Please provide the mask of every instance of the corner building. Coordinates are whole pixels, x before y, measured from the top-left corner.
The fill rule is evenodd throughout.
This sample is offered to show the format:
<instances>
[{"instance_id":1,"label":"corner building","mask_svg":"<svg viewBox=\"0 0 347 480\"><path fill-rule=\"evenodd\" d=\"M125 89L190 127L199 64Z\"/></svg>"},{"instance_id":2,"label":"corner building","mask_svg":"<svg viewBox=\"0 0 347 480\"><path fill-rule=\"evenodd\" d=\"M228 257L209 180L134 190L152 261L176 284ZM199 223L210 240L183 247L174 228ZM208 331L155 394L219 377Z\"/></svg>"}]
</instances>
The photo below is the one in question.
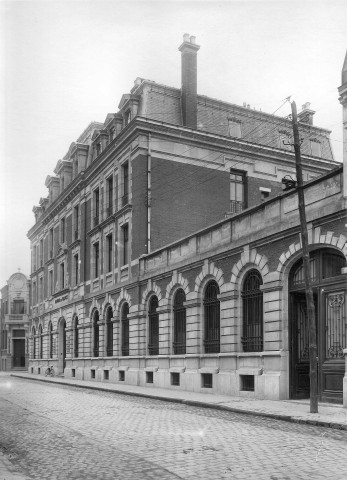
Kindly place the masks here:
<instances>
[{"instance_id":1,"label":"corner building","mask_svg":"<svg viewBox=\"0 0 347 480\"><path fill-rule=\"evenodd\" d=\"M301 397L307 395L308 365L304 357L294 359L290 351L288 312L292 286L297 286L298 295L293 304L302 306L302 275L300 264L300 242L296 195L291 191L282 195L282 179L295 179L295 159L291 144L291 122L287 119L209 98L197 94L197 45L194 37L185 36L180 49L182 57L182 86L180 90L137 77L131 92L122 96L117 114L108 114L104 123L91 123L56 166L55 175L46 178L49 194L34 209L36 223L29 232L32 251L32 288L30 372L42 374L48 363L66 377L201 391L211 391L268 398ZM341 273L345 263L342 229L342 170L334 160L327 130L313 126L314 111L306 103L299 115L304 175L311 206L311 243L316 255L315 268L322 271L333 263L333 284L342 284ZM338 362L334 372L327 375L331 386L320 393L342 402L342 385L345 367L338 347ZM306 337L299 341L301 349L306 349ZM296 311L296 317L305 318L304 310ZM325 283L326 278L321 272L317 281ZM346 348L343 330L341 349ZM329 234L322 233L330 222Z\"/></svg>"},{"instance_id":2,"label":"corner building","mask_svg":"<svg viewBox=\"0 0 347 480\"><path fill-rule=\"evenodd\" d=\"M25 275L18 271L11 276L1 291L0 326L0 371L27 370L29 363L29 333L30 281Z\"/></svg>"}]
</instances>

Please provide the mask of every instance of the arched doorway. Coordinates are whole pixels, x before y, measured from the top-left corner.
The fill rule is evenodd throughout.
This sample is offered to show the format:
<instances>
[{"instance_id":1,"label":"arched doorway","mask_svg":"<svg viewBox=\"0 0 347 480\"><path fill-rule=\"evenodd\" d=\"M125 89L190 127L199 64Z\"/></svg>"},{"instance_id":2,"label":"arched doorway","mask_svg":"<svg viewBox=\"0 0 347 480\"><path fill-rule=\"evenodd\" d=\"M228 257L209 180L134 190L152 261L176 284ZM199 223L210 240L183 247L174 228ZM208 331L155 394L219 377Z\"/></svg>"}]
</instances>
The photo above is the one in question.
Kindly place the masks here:
<instances>
[{"instance_id":1,"label":"arched doorway","mask_svg":"<svg viewBox=\"0 0 347 480\"><path fill-rule=\"evenodd\" d=\"M310 252L310 268L316 314L318 357L318 391L320 400L329 402L342 403L343 393L343 380L345 368L343 349L347 348L346 297L346 281L340 270L347 265L345 258L339 251L331 249L323 249ZM309 365L309 324L308 326L304 280L303 263L301 259L292 267L289 278L289 291L290 295L289 316L290 351L290 398L308 398L310 394Z\"/></svg>"},{"instance_id":2,"label":"arched doorway","mask_svg":"<svg viewBox=\"0 0 347 480\"><path fill-rule=\"evenodd\" d=\"M64 373L64 372L66 365L66 321L62 318L59 323L59 351L58 353L59 371Z\"/></svg>"}]
</instances>

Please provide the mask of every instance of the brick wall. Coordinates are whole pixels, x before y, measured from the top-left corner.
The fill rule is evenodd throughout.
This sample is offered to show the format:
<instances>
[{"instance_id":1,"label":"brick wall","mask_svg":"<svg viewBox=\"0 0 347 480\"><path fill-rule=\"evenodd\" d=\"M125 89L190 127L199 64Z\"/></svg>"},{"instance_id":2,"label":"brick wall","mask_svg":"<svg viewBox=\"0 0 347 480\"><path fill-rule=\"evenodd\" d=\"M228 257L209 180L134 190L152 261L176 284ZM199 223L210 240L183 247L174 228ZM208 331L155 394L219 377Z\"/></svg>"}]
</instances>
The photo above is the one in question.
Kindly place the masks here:
<instances>
[{"instance_id":1,"label":"brick wall","mask_svg":"<svg viewBox=\"0 0 347 480\"><path fill-rule=\"evenodd\" d=\"M132 163L132 202L133 206L132 215L132 243L131 247L132 255L132 259L135 259L147 252L147 156L138 156Z\"/></svg>"},{"instance_id":2,"label":"brick wall","mask_svg":"<svg viewBox=\"0 0 347 480\"><path fill-rule=\"evenodd\" d=\"M278 182L274 181L260 179L255 177L247 177L247 193L248 201L247 206L249 207L260 204L262 200L262 196L259 187L267 188L271 189L268 199L272 198L282 193L282 184Z\"/></svg>"},{"instance_id":3,"label":"brick wall","mask_svg":"<svg viewBox=\"0 0 347 480\"><path fill-rule=\"evenodd\" d=\"M152 251L224 218L224 213L229 211L230 201L229 194L229 173L217 171L211 169L153 158L152 163L152 219L151 223L152 241Z\"/></svg>"}]
</instances>

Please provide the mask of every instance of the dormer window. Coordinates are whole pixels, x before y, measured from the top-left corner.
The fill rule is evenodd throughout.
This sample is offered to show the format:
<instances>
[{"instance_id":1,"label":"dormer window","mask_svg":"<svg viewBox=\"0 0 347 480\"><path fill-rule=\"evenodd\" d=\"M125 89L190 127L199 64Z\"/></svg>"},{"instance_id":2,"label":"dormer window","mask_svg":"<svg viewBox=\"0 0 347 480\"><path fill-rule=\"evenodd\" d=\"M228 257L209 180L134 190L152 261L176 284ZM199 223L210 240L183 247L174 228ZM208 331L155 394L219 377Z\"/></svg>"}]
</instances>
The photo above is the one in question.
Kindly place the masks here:
<instances>
[{"instance_id":1,"label":"dormer window","mask_svg":"<svg viewBox=\"0 0 347 480\"><path fill-rule=\"evenodd\" d=\"M115 127L112 127L109 132L109 142L111 142L115 137Z\"/></svg>"},{"instance_id":2,"label":"dormer window","mask_svg":"<svg viewBox=\"0 0 347 480\"><path fill-rule=\"evenodd\" d=\"M131 120L131 112L129 109L125 114L125 125L129 124Z\"/></svg>"},{"instance_id":3,"label":"dormer window","mask_svg":"<svg viewBox=\"0 0 347 480\"><path fill-rule=\"evenodd\" d=\"M101 142L98 142L96 145L96 155L98 156L101 152Z\"/></svg>"},{"instance_id":4,"label":"dormer window","mask_svg":"<svg viewBox=\"0 0 347 480\"><path fill-rule=\"evenodd\" d=\"M290 150L288 151L293 150L293 146L292 145L293 141L292 141L290 132L286 130L280 130L279 133L279 148L281 149Z\"/></svg>"},{"instance_id":5,"label":"dormer window","mask_svg":"<svg viewBox=\"0 0 347 480\"><path fill-rule=\"evenodd\" d=\"M229 119L228 122L229 131L229 135L230 137L241 138L242 136L241 125L241 121L240 121L237 119Z\"/></svg>"},{"instance_id":6,"label":"dormer window","mask_svg":"<svg viewBox=\"0 0 347 480\"><path fill-rule=\"evenodd\" d=\"M321 157L321 144L318 140L314 139L311 139L310 141L311 156Z\"/></svg>"}]
</instances>

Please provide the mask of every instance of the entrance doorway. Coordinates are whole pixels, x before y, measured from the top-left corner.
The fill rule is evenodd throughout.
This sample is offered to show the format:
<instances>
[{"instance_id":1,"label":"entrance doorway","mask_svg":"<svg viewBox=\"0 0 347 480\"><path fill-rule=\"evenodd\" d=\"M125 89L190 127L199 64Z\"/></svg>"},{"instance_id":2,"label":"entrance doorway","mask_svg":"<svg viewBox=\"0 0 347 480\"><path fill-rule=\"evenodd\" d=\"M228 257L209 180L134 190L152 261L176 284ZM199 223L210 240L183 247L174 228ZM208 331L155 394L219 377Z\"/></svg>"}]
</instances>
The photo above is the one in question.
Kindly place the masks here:
<instances>
[{"instance_id":1,"label":"entrance doorway","mask_svg":"<svg viewBox=\"0 0 347 480\"><path fill-rule=\"evenodd\" d=\"M320 401L342 403L343 395L343 380L345 369L343 349L347 347L347 335L346 312L347 292L345 280L341 274L341 268L345 266L346 262L343 255L331 249L313 251L310 255L310 266L316 314L316 321L318 356L318 392ZM302 259L292 267L289 280L290 295L289 322L290 344L290 397L296 399L309 397L310 393L309 364L309 327L308 323Z\"/></svg>"},{"instance_id":2,"label":"entrance doorway","mask_svg":"<svg viewBox=\"0 0 347 480\"><path fill-rule=\"evenodd\" d=\"M12 368L24 368L25 366L25 339L13 339L13 353L12 364Z\"/></svg>"},{"instance_id":3,"label":"entrance doorway","mask_svg":"<svg viewBox=\"0 0 347 480\"><path fill-rule=\"evenodd\" d=\"M58 355L59 371L63 373L65 369L66 365L66 321L62 318L59 323L59 348Z\"/></svg>"}]
</instances>

